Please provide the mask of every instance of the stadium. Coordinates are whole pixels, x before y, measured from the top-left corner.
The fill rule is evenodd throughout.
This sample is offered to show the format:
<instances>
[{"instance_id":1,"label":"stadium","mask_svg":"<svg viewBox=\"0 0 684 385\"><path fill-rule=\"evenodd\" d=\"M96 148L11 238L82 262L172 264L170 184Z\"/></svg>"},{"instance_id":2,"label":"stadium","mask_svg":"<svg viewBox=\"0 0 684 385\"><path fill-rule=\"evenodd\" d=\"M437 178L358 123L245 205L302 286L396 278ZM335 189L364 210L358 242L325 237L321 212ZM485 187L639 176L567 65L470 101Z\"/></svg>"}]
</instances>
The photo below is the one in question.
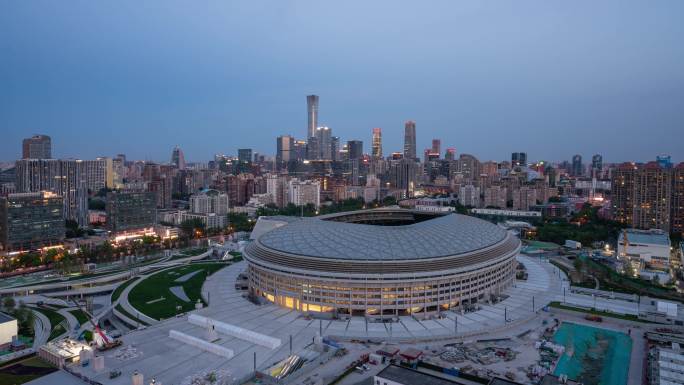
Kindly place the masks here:
<instances>
[{"instance_id":1,"label":"stadium","mask_svg":"<svg viewBox=\"0 0 684 385\"><path fill-rule=\"evenodd\" d=\"M253 241L246 247L244 256L248 263L249 290L252 297L272 302L284 307L308 313L322 313L336 317L355 316L368 316L384 318L415 314L432 315L444 310L462 308L498 297L515 279L516 257L520 249L520 240L502 228L480 219L464 215L429 213L395 208L358 211L326 215L313 218L261 217L253 233Z\"/></svg>"}]
</instances>

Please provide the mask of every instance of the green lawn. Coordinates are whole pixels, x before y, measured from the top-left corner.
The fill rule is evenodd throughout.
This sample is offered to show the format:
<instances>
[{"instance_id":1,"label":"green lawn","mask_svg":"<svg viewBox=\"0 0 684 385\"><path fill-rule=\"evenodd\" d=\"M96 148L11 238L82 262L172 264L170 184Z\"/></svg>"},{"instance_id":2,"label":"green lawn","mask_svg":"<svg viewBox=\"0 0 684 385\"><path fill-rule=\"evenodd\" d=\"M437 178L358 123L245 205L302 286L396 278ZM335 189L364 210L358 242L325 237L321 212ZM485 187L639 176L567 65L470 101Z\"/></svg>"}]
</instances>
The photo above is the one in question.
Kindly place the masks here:
<instances>
[{"instance_id":1,"label":"green lawn","mask_svg":"<svg viewBox=\"0 0 684 385\"><path fill-rule=\"evenodd\" d=\"M118 311L131 320L136 321L142 325L146 326L149 325L145 322L139 319L137 319L137 316L131 314L124 309L122 305L119 304L115 307L117 311ZM138 326L136 325L129 325L132 326Z\"/></svg>"},{"instance_id":2,"label":"green lawn","mask_svg":"<svg viewBox=\"0 0 684 385\"><path fill-rule=\"evenodd\" d=\"M201 298L201 288L207 276L228 265L221 263L198 263L178 267L156 273L138 284L130 291L128 299L131 305L141 312L152 318L159 319L169 318L177 314L176 306L181 306L183 312L193 310L197 300ZM184 302L173 294L168 288L181 285L191 302ZM187 274L198 270L201 271L186 281L181 283L173 281Z\"/></svg>"},{"instance_id":3,"label":"green lawn","mask_svg":"<svg viewBox=\"0 0 684 385\"><path fill-rule=\"evenodd\" d=\"M35 356L33 356L20 361L13 362L0 368L0 384L5 385L18 385L26 383L53 372L59 370Z\"/></svg>"},{"instance_id":4,"label":"green lawn","mask_svg":"<svg viewBox=\"0 0 684 385\"><path fill-rule=\"evenodd\" d=\"M66 332L68 325L66 319L61 315L55 311L48 309L35 307L37 308L32 308L46 316L49 320L51 325L51 332L48 341L50 341L56 338Z\"/></svg>"},{"instance_id":5,"label":"green lawn","mask_svg":"<svg viewBox=\"0 0 684 385\"><path fill-rule=\"evenodd\" d=\"M554 301L549 304L550 307L567 310L579 312L601 316L614 318L637 322L650 323L649 321L641 320L636 316L634 315L621 314L582 308L564 305L557 301Z\"/></svg>"},{"instance_id":6,"label":"green lawn","mask_svg":"<svg viewBox=\"0 0 684 385\"><path fill-rule=\"evenodd\" d=\"M124 290L127 287L132 283L138 279L138 277L134 277L119 285L113 292L111 298L111 302L113 303L117 301Z\"/></svg>"},{"instance_id":7,"label":"green lawn","mask_svg":"<svg viewBox=\"0 0 684 385\"><path fill-rule=\"evenodd\" d=\"M74 309L76 310L69 310L69 314L70 312L78 321L80 325L84 325L89 322L89 319L87 315L83 311L79 309Z\"/></svg>"}]
</instances>

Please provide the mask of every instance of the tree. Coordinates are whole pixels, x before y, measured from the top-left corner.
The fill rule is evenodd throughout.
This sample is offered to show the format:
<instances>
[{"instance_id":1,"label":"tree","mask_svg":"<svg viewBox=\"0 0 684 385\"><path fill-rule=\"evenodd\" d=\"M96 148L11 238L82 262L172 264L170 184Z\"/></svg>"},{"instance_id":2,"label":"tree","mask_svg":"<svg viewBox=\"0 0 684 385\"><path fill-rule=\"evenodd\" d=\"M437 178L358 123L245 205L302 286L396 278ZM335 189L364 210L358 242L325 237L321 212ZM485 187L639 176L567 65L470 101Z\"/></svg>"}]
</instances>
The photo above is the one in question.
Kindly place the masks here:
<instances>
[{"instance_id":1,"label":"tree","mask_svg":"<svg viewBox=\"0 0 684 385\"><path fill-rule=\"evenodd\" d=\"M6 311L10 312L15 308L16 304L16 303L13 297L8 297L3 300L3 306Z\"/></svg>"}]
</instances>

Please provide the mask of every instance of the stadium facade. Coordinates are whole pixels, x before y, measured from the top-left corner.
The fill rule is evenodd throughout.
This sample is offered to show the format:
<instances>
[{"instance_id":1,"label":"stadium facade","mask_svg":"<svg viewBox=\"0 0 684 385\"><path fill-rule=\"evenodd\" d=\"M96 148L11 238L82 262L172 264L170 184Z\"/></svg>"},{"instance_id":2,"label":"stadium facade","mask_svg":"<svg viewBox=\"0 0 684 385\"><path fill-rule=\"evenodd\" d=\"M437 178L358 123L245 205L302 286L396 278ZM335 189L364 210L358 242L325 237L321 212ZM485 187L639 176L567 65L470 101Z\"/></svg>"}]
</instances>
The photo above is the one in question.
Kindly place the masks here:
<instances>
[{"instance_id":1,"label":"stadium facade","mask_svg":"<svg viewBox=\"0 0 684 385\"><path fill-rule=\"evenodd\" d=\"M249 288L251 295L263 298L284 307L312 313L326 313L338 316L352 315L386 317L414 314L434 314L444 310L462 308L498 296L515 281L516 257L520 249L520 240L502 228L478 218L456 214L445 215L398 209L377 209L327 215L314 218L270 217L260 219L253 235L254 240L246 247L244 255L248 263Z\"/></svg>"}]
</instances>

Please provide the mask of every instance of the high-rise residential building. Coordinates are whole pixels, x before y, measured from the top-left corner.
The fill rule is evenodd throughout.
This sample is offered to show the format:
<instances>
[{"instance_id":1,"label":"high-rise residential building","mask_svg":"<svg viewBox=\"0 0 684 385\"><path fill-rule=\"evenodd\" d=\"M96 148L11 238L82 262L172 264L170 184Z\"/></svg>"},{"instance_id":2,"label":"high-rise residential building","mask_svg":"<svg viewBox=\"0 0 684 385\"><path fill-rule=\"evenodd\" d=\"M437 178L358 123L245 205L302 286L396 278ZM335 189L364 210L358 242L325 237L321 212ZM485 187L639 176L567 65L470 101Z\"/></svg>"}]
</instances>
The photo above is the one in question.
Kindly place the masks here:
<instances>
[{"instance_id":1,"label":"high-rise residential building","mask_svg":"<svg viewBox=\"0 0 684 385\"><path fill-rule=\"evenodd\" d=\"M65 225L62 212L63 208L62 197L52 193L43 191L44 192L10 194L5 197L0 197L0 250L7 251L28 251L62 244L65 236Z\"/></svg>"},{"instance_id":2,"label":"high-rise residential building","mask_svg":"<svg viewBox=\"0 0 684 385\"><path fill-rule=\"evenodd\" d=\"M189 202L190 212L196 214L206 214L227 215L229 210L229 200L228 195L213 189L203 190L190 196Z\"/></svg>"},{"instance_id":3,"label":"high-rise residential building","mask_svg":"<svg viewBox=\"0 0 684 385\"><path fill-rule=\"evenodd\" d=\"M673 213L672 205L678 204L676 191L678 187L676 170L664 168L657 162L650 162L644 165L636 165L632 163L623 163L614 170L611 186L612 190L612 204L613 218L617 221L639 229L659 229L671 232L672 224L678 221L672 217Z\"/></svg>"},{"instance_id":4,"label":"high-rise residential building","mask_svg":"<svg viewBox=\"0 0 684 385\"><path fill-rule=\"evenodd\" d=\"M410 120L405 122L404 145L404 158L408 159L413 160L417 159L416 148L416 125L415 121Z\"/></svg>"},{"instance_id":5,"label":"high-rise residential building","mask_svg":"<svg viewBox=\"0 0 684 385\"><path fill-rule=\"evenodd\" d=\"M311 180L301 181L297 179L292 179L289 183L288 195L289 203L299 206L310 204L314 205L317 210L320 206L320 182Z\"/></svg>"},{"instance_id":6,"label":"high-rise residential building","mask_svg":"<svg viewBox=\"0 0 684 385\"><path fill-rule=\"evenodd\" d=\"M23 139L22 146L22 159L52 159L51 144L51 138L46 135L35 135L31 137Z\"/></svg>"},{"instance_id":7,"label":"high-rise residential building","mask_svg":"<svg viewBox=\"0 0 684 385\"><path fill-rule=\"evenodd\" d=\"M107 228L114 233L139 230L154 226L156 219L156 194L153 192L111 192L107 194L106 208L107 218Z\"/></svg>"},{"instance_id":8,"label":"high-rise residential building","mask_svg":"<svg viewBox=\"0 0 684 385\"><path fill-rule=\"evenodd\" d=\"M328 127L322 126L324 127L317 127L315 133L315 137L318 143L318 155L315 159L328 160L332 160L332 130Z\"/></svg>"},{"instance_id":9,"label":"high-rise residential building","mask_svg":"<svg viewBox=\"0 0 684 385\"><path fill-rule=\"evenodd\" d=\"M582 156L578 154L577 154L572 157L572 164L571 175L576 177L580 177L584 175L583 169Z\"/></svg>"},{"instance_id":10,"label":"high-rise residential building","mask_svg":"<svg viewBox=\"0 0 684 385\"><path fill-rule=\"evenodd\" d=\"M74 220L81 226L88 226L87 187L87 181L84 161L80 160L36 159L22 159L16 161L16 191L22 193L48 191L55 193L63 198L63 213L64 219Z\"/></svg>"},{"instance_id":11,"label":"high-rise residential building","mask_svg":"<svg viewBox=\"0 0 684 385\"><path fill-rule=\"evenodd\" d=\"M633 163L622 163L613 172L611 186L611 195L612 215L614 220L627 225L632 225L634 208L634 197L635 183L637 171L637 165Z\"/></svg>"},{"instance_id":12,"label":"high-rise residential building","mask_svg":"<svg viewBox=\"0 0 684 385\"><path fill-rule=\"evenodd\" d=\"M470 184L459 187L458 200L461 205L476 208L480 207L480 188Z\"/></svg>"},{"instance_id":13,"label":"high-rise residential building","mask_svg":"<svg viewBox=\"0 0 684 385\"><path fill-rule=\"evenodd\" d=\"M672 183L671 224L671 233L680 234L684 235L684 161L672 169Z\"/></svg>"},{"instance_id":14,"label":"high-rise residential building","mask_svg":"<svg viewBox=\"0 0 684 385\"><path fill-rule=\"evenodd\" d=\"M178 145L176 145L173 150L172 152L171 161L171 165L181 170L185 169L186 167L186 163L183 151L182 151Z\"/></svg>"},{"instance_id":15,"label":"high-rise residential building","mask_svg":"<svg viewBox=\"0 0 684 385\"><path fill-rule=\"evenodd\" d=\"M438 154L438 157L441 153L441 140L439 139L433 139L432 142L431 152L435 154Z\"/></svg>"},{"instance_id":16,"label":"high-rise residential building","mask_svg":"<svg viewBox=\"0 0 684 385\"><path fill-rule=\"evenodd\" d=\"M505 187L499 186L492 186L485 189L484 192L484 207L496 207L504 210L507 206L507 191Z\"/></svg>"},{"instance_id":17,"label":"high-rise residential building","mask_svg":"<svg viewBox=\"0 0 684 385\"><path fill-rule=\"evenodd\" d=\"M307 116L308 120L307 131L307 140L315 136L316 129L318 126L318 119L319 97L316 95L307 95Z\"/></svg>"},{"instance_id":18,"label":"high-rise residential building","mask_svg":"<svg viewBox=\"0 0 684 385\"><path fill-rule=\"evenodd\" d=\"M381 128L373 128L372 133L372 158L379 159L383 157L382 140L382 132Z\"/></svg>"},{"instance_id":19,"label":"high-rise residential building","mask_svg":"<svg viewBox=\"0 0 684 385\"><path fill-rule=\"evenodd\" d=\"M283 176L273 175L268 175L266 179L267 186L266 187L266 193L271 195L273 201L277 207L283 207L287 205L288 201L288 182L287 178Z\"/></svg>"},{"instance_id":20,"label":"high-rise residential building","mask_svg":"<svg viewBox=\"0 0 684 385\"><path fill-rule=\"evenodd\" d=\"M295 140L294 137L287 135L277 137L277 145L276 160L278 167L282 167L292 160L296 159L294 158L294 144Z\"/></svg>"},{"instance_id":21,"label":"high-rise residential building","mask_svg":"<svg viewBox=\"0 0 684 385\"><path fill-rule=\"evenodd\" d=\"M349 157L350 161L352 159L361 159L363 156L363 142L359 140L351 140L347 142L348 159Z\"/></svg>"},{"instance_id":22,"label":"high-rise residential building","mask_svg":"<svg viewBox=\"0 0 684 385\"><path fill-rule=\"evenodd\" d=\"M634 185L634 200L633 227L644 229L660 229L669 232L671 223L670 218L670 211L672 195L672 174L669 169L664 168L656 162L650 162L638 168Z\"/></svg>"},{"instance_id":23,"label":"high-rise residential building","mask_svg":"<svg viewBox=\"0 0 684 385\"><path fill-rule=\"evenodd\" d=\"M524 186L512 191L512 195L513 207L514 210L529 211L530 207L536 204L537 198L536 193L536 189L532 187L528 186Z\"/></svg>"},{"instance_id":24,"label":"high-rise residential building","mask_svg":"<svg viewBox=\"0 0 684 385\"><path fill-rule=\"evenodd\" d=\"M86 186L90 193L94 194L105 188L114 188L114 177L113 162L111 158L105 158L98 158L94 160L83 160L83 171L85 175Z\"/></svg>"},{"instance_id":25,"label":"high-rise residential building","mask_svg":"<svg viewBox=\"0 0 684 385\"><path fill-rule=\"evenodd\" d=\"M238 149L238 162L242 165L244 165L251 164L252 160L252 149L250 148L244 148L242 149Z\"/></svg>"},{"instance_id":26,"label":"high-rise residential building","mask_svg":"<svg viewBox=\"0 0 684 385\"><path fill-rule=\"evenodd\" d=\"M472 182L477 180L481 172L481 165L479 161L475 156L468 154L461 154L458 161L457 171L461 173L465 181Z\"/></svg>"},{"instance_id":27,"label":"high-rise residential building","mask_svg":"<svg viewBox=\"0 0 684 385\"><path fill-rule=\"evenodd\" d=\"M514 167L525 167L527 164L527 154L524 152L513 152L511 158L511 166Z\"/></svg>"},{"instance_id":28,"label":"high-rise residential building","mask_svg":"<svg viewBox=\"0 0 684 385\"><path fill-rule=\"evenodd\" d=\"M603 168L602 155L598 154L596 154L592 156L592 177L596 177L597 178L601 176L601 173Z\"/></svg>"}]
</instances>

